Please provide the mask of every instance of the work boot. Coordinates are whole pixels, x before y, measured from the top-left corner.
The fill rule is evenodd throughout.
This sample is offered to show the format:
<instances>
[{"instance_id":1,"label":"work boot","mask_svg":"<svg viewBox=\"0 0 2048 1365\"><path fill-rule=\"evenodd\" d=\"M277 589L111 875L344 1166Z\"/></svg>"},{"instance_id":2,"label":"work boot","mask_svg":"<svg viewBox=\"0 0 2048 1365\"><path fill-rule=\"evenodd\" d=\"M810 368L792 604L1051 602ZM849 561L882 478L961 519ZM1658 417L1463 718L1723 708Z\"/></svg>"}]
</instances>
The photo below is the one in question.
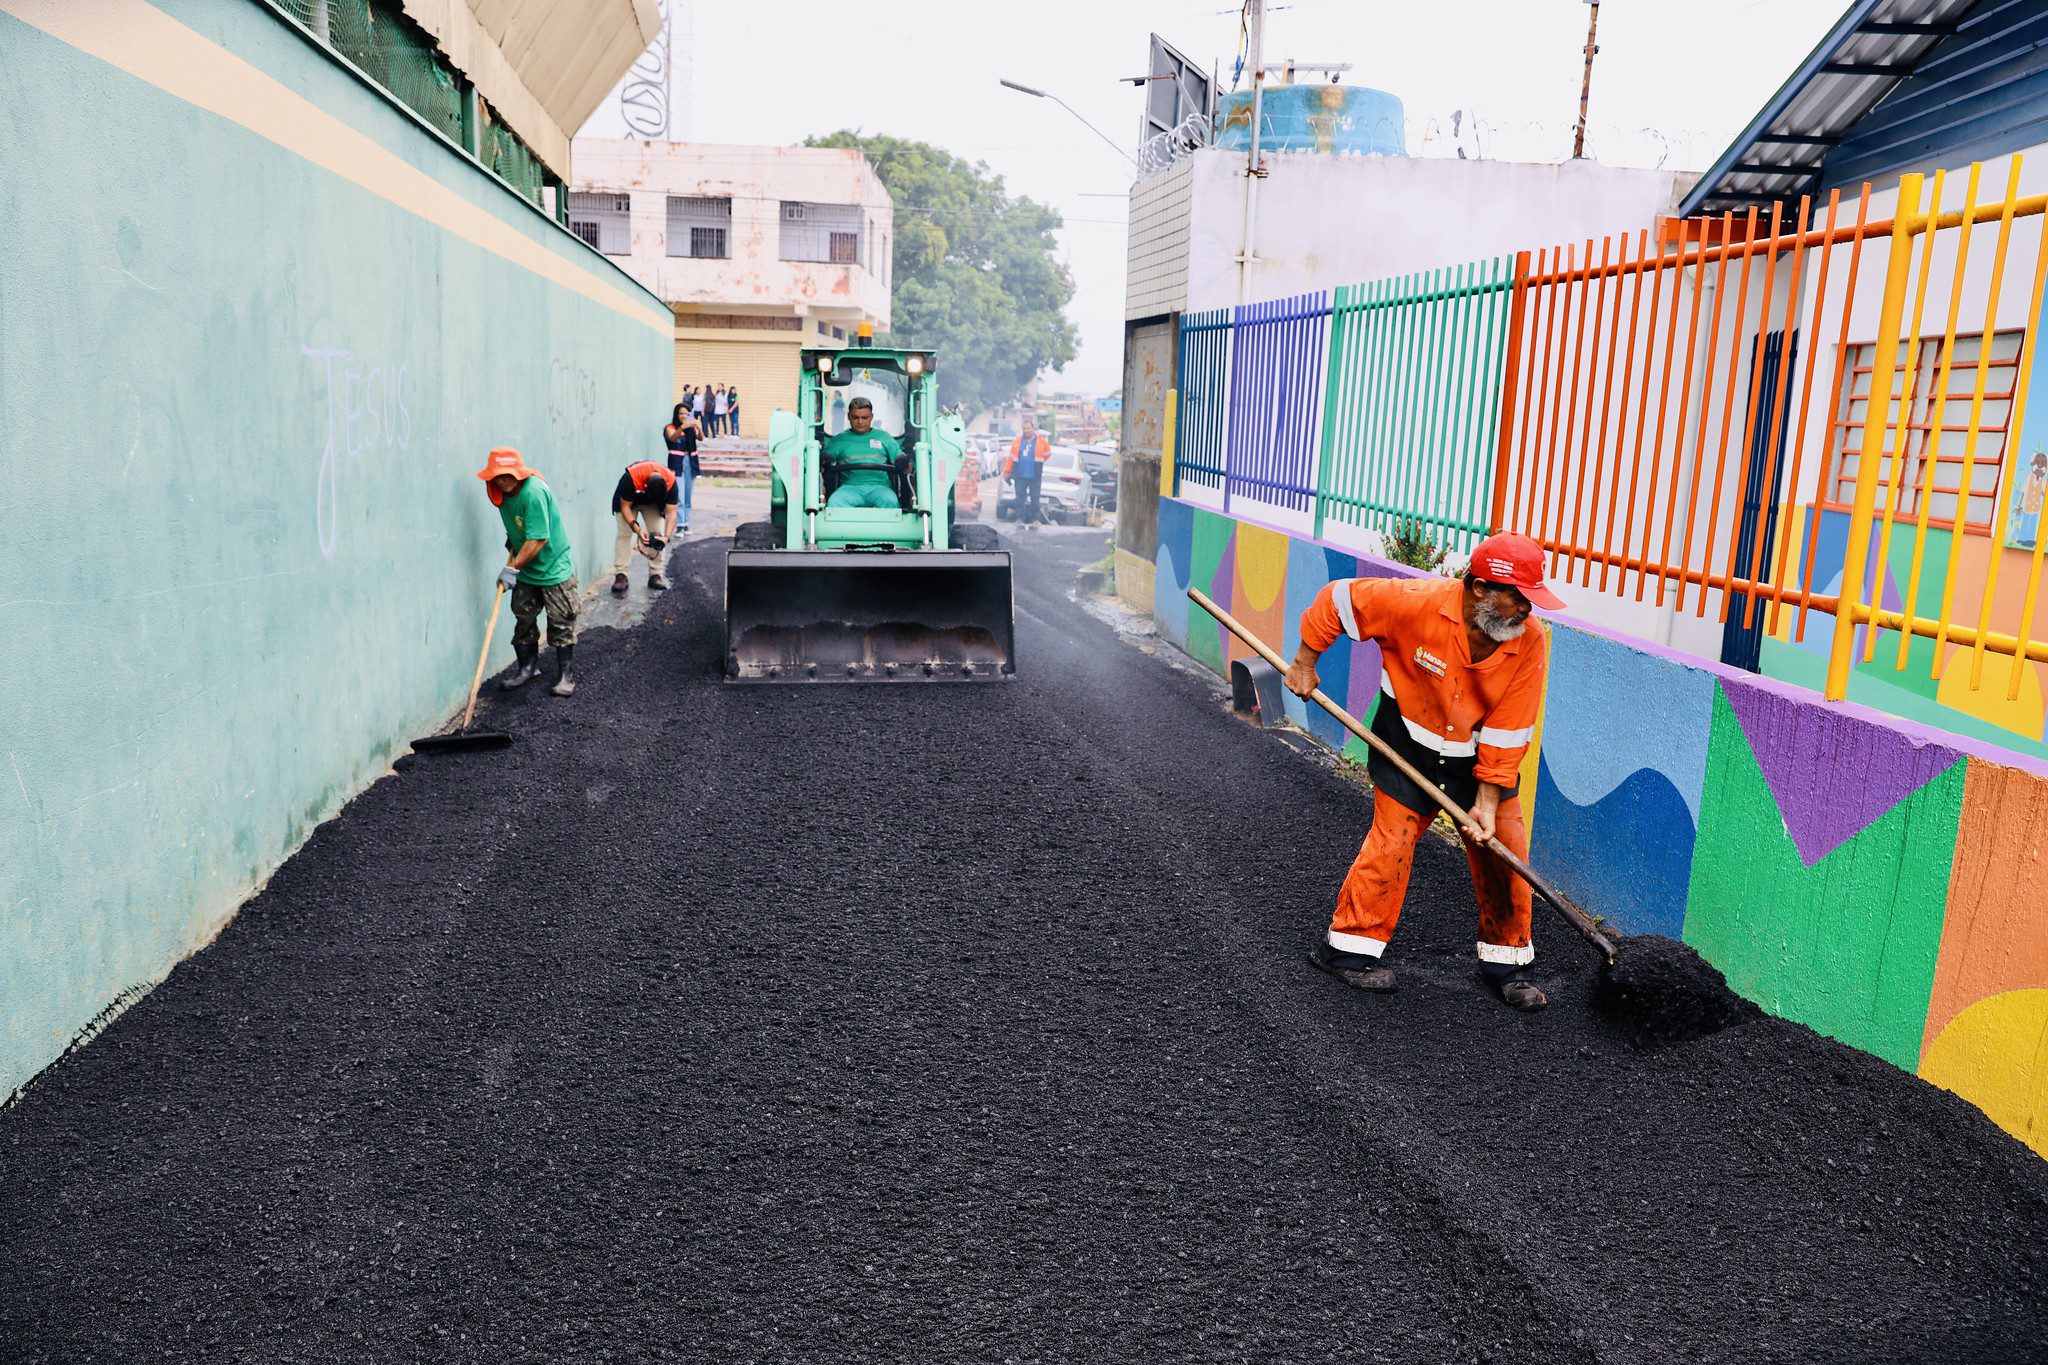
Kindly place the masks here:
<instances>
[{"instance_id":1,"label":"work boot","mask_svg":"<svg viewBox=\"0 0 2048 1365\"><path fill-rule=\"evenodd\" d=\"M1390 968L1358 955L1340 953L1325 940L1316 943L1310 950L1309 959L1317 969L1331 975L1352 988L1377 993L1391 993L1397 990L1395 975Z\"/></svg>"},{"instance_id":2,"label":"work boot","mask_svg":"<svg viewBox=\"0 0 2048 1365\"><path fill-rule=\"evenodd\" d=\"M531 647L515 647L515 667L512 673L499 683L500 690L509 691L519 688L534 680L540 672L538 645Z\"/></svg>"},{"instance_id":3,"label":"work boot","mask_svg":"<svg viewBox=\"0 0 2048 1365\"><path fill-rule=\"evenodd\" d=\"M611 588L613 595L624 595L628 590L628 576L624 573L617 573L614 578Z\"/></svg>"},{"instance_id":4,"label":"work boot","mask_svg":"<svg viewBox=\"0 0 2048 1365\"><path fill-rule=\"evenodd\" d=\"M1528 976L1528 966L1519 966L1506 971L1488 970L1482 963L1482 974L1504 1002L1521 1013L1542 1010L1547 1004L1547 997Z\"/></svg>"},{"instance_id":5,"label":"work boot","mask_svg":"<svg viewBox=\"0 0 2048 1365\"><path fill-rule=\"evenodd\" d=\"M662 591L668 587L667 581L659 571L655 570L650 572L648 583L649 591Z\"/></svg>"},{"instance_id":6,"label":"work boot","mask_svg":"<svg viewBox=\"0 0 2048 1365\"><path fill-rule=\"evenodd\" d=\"M549 690L551 696L566 697L572 695L575 689L572 673L573 646L557 646L554 652L556 667L556 680ZM537 662L534 670L538 672Z\"/></svg>"}]
</instances>

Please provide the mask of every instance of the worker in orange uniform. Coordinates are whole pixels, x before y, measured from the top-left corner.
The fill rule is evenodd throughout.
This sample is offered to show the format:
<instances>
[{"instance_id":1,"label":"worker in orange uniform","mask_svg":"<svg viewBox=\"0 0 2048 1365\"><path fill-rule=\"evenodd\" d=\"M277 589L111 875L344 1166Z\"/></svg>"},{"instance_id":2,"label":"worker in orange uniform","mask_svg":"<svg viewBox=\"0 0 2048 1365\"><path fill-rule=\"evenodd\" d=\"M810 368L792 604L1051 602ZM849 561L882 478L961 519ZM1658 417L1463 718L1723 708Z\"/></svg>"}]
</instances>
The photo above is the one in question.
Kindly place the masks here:
<instances>
[{"instance_id":1,"label":"worker in orange uniform","mask_svg":"<svg viewBox=\"0 0 2048 1365\"><path fill-rule=\"evenodd\" d=\"M1530 889L1480 845L1494 837L1526 859L1528 828L1516 791L1519 769L1542 703L1547 656L1546 634L1528 629L1531 607L1558 608L1564 604L1544 584L1542 550L1527 536L1503 532L1480 543L1461 578L1341 579L1322 588L1301 618L1301 645L1285 676L1289 689L1306 698L1318 685L1316 661L1340 634L1381 646L1381 699L1371 723L1374 733L1469 812L1471 821L1461 829L1479 903L1477 954L1481 971L1505 1002L1522 1011L1541 1009L1548 1001L1529 976L1533 959ZM1360 990L1394 991L1394 972L1381 960L1401 912L1417 840L1440 810L1420 788L1375 751L1367 767L1375 790L1373 823L1341 888L1329 931L1310 953L1313 965Z\"/></svg>"},{"instance_id":2,"label":"worker in orange uniform","mask_svg":"<svg viewBox=\"0 0 2048 1365\"><path fill-rule=\"evenodd\" d=\"M1033 415L1028 412L1023 415L1021 431L1013 440L1003 470L1003 477L1013 481L1013 502L1016 518L1021 524L1034 525L1044 522L1041 507L1041 481L1044 465L1049 456L1050 444L1047 438L1037 431Z\"/></svg>"}]
</instances>

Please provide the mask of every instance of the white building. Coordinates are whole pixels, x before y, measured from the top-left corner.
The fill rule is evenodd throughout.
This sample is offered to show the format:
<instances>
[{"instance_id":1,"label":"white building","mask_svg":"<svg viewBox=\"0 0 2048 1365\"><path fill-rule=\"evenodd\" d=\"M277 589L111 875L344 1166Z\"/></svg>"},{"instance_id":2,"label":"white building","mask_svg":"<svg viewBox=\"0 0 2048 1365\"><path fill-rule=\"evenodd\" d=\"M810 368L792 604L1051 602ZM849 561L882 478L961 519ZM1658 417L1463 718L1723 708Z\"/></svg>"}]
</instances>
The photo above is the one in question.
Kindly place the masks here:
<instances>
[{"instance_id":1,"label":"white building","mask_svg":"<svg viewBox=\"0 0 2048 1365\"><path fill-rule=\"evenodd\" d=\"M577 139L571 215L572 228L670 304L676 315L676 385L737 385L743 394L741 435L765 437L770 412L793 404L802 347L844 344L863 322L882 332L889 325L893 210L889 195L862 154L851 150Z\"/></svg>"}]
</instances>

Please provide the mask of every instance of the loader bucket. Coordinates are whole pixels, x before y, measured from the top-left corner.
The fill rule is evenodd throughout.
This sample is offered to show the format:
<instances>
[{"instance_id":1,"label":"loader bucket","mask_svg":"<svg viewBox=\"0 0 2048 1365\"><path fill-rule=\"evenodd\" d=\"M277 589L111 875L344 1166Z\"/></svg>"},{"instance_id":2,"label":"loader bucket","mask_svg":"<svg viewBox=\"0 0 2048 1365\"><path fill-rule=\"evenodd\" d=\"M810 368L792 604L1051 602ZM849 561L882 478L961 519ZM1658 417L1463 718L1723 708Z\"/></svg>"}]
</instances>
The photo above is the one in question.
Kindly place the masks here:
<instances>
[{"instance_id":1,"label":"loader bucket","mask_svg":"<svg viewBox=\"0 0 2048 1365\"><path fill-rule=\"evenodd\" d=\"M1015 673L1011 556L1008 552L815 550L732 551L727 554L727 680L764 683L1000 681Z\"/></svg>"}]
</instances>

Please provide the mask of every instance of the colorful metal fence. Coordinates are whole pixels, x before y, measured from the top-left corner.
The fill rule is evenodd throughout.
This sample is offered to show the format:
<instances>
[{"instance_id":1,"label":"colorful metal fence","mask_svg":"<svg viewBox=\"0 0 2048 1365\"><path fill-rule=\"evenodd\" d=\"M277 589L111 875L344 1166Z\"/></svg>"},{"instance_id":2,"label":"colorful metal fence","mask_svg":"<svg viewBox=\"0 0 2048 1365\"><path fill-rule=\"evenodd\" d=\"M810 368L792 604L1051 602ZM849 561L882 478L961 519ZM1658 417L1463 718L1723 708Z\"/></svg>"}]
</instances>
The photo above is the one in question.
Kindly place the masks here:
<instances>
[{"instance_id":1,"label":"colorful metal fence","mask_svg":"<svg viewBox=\"0 0 2048 1365\"><path fill-rule=\"evenodd\" d=\"M1950 642L1970 647L1974 690L1986 651L2048 659L2048 645L2029 638L2039 579L2038 541L2016 630L1989 630L1997 604L2007 501L2020 444L2032 345L2016 357L1998 338L2023 313L2032 339L2048 253L2038 218L2048 197L2020 198L2016 157L2003 196L1980 202L1980 169L1972 167L1960 208L1922 212L1922 178L1906 176L1893 217L1872 220L1869 189L1677 226L1676 240L1651 243L1648 231L1540 252L1525 273L1511 346L1520 363L1498 450L1493 523L1537 538L1562 578L1725 624L1723 658L1753 666L1755 639L1766 631L1803 641L1812 611L1833 615L1827 695L1843 697L1854 655L1873 660L1883 631L1903 670L1913 637L1934 641L1921 664L1939 678ZM1815 578L1829 514L1845 517L1847 547L1827 582ZM2036 256L2031 286L2017 303L2003 283L2016 237ZM1989 506L1988 547L1966 545L1955 507ZM1930 528L1949 533L1938 588L1926 578ZM1996 224L1987 272L1972 233ZM1891 561L1895 530L1913 532L1903 565ZM1999 368L2018 374L2012 389L1989 386ZM1859 425L1861 437L1838 448L1832 433ZM2001 402L2001 422L1985 427L1985 401ZM1959 595L1958 578L1971 558L1982 561ZM1972 379L1967 394L1952 388L1958 364ZM1928 312L1930 280L1947 303ZM1829 501L1853 488L1847 508ZM1977 466L2000 466L1987 482Z\"/></svg>"},{"instance_id":2,"label":"colorful metal fence","mask_svg":"<svg viewBox=\"0 0 2048 1365\"><path fill-rule=\"evenodd\" d=\"M1487 529L1509 307L1514 293L1514 260L1503 258L1339 289L1333 311L1316 506L1316 534L1322 535L1329 520L1393 534L1406 523L1420 524L1441 544L1466 552Z\"/></svg>"},{"instance_id":3,"label":"colorful metal fence","mask_svg":"<svg viewBox=\"0 0 2048 1365\"><path fill-rule=\"evenodd\" d=\"M2002 190L1986 194L1980 166L1950 179L1905 176L1891 217L1873 216L1871 187L1555 248L1182 319L1178 478L1190 486L1314 517L1316 535L1345 526L1387 537L1415 523L1456 552L1492 528L1525 531L1545 546L1559 579L1606 596L1719 623L1722 658L1753 669L1765 634L1799 645L1815 612L1831 616L1825 692L1843 697L1852 665L1887 655L1938 680L1959 649L1969 655L1969 689L1981 685L1987 654L2013 656L2004 691L2017 698L2025 660L2048 660L2048 641L2037 636L2048 483L2048 413L2026 411L2048 256L2048 195L2020 196L2020 158L2011 159Z\"/></svg>"},{"instance_id":4,"label":"colorful metal fence","mask_svg":"<svg viewBox=\"0 0 2048 1365\"><path fill-rule=\"evenodd\" d=\"M1236 308L1232 321L1228 470L1224 484L1226 509L1233 496L1296 511L1307 511L1317 499L1317 467L1331 302L1327 290Z\"/></svg>"}]
</instances>

